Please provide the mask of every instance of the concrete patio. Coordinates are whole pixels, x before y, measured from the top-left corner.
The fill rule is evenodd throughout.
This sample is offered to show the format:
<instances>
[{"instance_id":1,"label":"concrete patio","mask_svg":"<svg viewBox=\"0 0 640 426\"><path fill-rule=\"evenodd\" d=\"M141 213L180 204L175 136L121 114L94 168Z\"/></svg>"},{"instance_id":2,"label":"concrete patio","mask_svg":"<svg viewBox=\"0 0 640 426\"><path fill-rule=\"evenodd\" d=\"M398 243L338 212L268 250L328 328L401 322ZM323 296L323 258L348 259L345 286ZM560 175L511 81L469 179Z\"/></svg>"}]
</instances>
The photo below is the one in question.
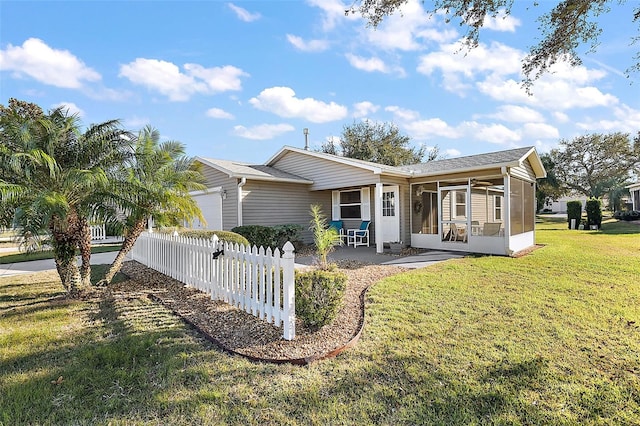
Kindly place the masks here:
<instances>
[{"instance_id":1,"label":"concrete patio","mask_svg":"<svg viewBox=\"0 0 640 426\"><path fill-rule=\"evenodd\" d=\"M469 253L439 250L426 250L419 253L407 255L403 255L388 253L377 254L375 247L344 247L339 247L328 256L329 262L336 262L348 260L370 264L391 265L411 269L416 269L428 266L443 261L465 257ZM315 256L296 256L295 261L297 265L312 265L316 260Z\"/></svg>"}]
</instances>

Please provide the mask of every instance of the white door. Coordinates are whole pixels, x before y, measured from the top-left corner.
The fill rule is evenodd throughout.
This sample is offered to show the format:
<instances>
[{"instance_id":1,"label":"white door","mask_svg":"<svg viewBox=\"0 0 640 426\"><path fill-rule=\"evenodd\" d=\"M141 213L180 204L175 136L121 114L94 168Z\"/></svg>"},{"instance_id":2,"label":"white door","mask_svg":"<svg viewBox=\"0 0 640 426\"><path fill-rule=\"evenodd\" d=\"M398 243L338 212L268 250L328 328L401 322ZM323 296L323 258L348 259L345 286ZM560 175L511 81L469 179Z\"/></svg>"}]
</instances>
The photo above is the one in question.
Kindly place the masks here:
<instances>
[{"instance_id":1,"label":"white door","mask_svg":"<svg viewBox=\"0 0 640 426\"><path fill-rule=\"evenodd\" d=\"M399 186L384 186L382 194L382 220L383 242L395 242L400 241L400 232L399 191Z\"/></svg>"},{"instance_id":2,"label":"white door","mask_svg":"<svg viewBox=\"0 0 640 426\"><path fill-rule=\"evenodd\" d=\"M222 198L220 190L215 192L209 192L193 196L202 212L203 215L206 221L206 226L197 219L194 221L193 226L195 229L199 229L222 230Z\"/></svg>"}]
</instances>

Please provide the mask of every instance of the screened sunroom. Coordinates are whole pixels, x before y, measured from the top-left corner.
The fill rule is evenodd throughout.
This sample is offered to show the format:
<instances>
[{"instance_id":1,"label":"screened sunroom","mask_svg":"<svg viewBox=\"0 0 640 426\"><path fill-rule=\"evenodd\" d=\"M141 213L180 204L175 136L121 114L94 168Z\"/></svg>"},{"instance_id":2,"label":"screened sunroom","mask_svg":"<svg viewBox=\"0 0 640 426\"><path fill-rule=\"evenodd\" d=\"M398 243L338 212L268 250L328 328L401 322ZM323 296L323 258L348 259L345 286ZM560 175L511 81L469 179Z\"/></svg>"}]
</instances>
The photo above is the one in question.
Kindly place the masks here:
<instances>
[{"instance_id":1,"label":"screened sunroom","mask_svg":"<svg viewBox=\"0 0 640 426\"><path fill-rule=\"evenodd\" d=\"M412 247L474 252L490 254L509 255L535 244L535 178L545 174L541 164L532 165L532 161L540 160L533 150L534 156L525 155L510 166L500 165L473 172L469 170L463 173L434 176L414 177L410 185L411 207L411 243Z\"/></svg>"}]
</instances>

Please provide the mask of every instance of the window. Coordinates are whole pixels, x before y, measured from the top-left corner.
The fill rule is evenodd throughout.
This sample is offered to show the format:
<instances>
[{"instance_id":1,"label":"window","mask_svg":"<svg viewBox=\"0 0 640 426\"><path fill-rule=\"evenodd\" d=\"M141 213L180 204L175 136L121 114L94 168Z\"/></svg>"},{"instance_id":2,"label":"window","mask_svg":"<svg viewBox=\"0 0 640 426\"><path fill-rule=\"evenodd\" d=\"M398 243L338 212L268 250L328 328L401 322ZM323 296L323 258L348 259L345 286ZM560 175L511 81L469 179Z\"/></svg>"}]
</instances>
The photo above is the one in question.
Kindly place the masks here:
<instances>
[{"instance_id":1,"label":"window","mask_svg":"<svg viewBox=\"0 0 640 426\"><path fill-rule=\"evenodd\" d=\"M340 219L359 219L362 217L361 212L361 190L355 190L351 191L340 191Z\"/></svg>"},{"instance_id":2,"label":"window","mask_svg":"<svg viewBox=\"0 0 640 426\"><path fill-rule=\"evenodd\" d=\"M382 213L384 217L395 217L395 194L394 190L389 192L383 192L382 197Z\"/></svg>"},{"instance_id":3,"label":"window","mask_svg":"<svg viewBox=\"0 0 640 426\"><path fill-rule=\"evenodd\" d=\"M498 195L494 195L494 220L497 221L501 221L502 219L502 196Z\"/></svg>"},{"instance_id":4,"label":"window","mask_svg":"<svg viewBox=\"0 0 640 426\"><path fill-rule=\"evenodd\" d=\"M455 191L455 217L458 218L462 218L462 219L466 218L466 191Z\"/></svg>"}]
</instances>

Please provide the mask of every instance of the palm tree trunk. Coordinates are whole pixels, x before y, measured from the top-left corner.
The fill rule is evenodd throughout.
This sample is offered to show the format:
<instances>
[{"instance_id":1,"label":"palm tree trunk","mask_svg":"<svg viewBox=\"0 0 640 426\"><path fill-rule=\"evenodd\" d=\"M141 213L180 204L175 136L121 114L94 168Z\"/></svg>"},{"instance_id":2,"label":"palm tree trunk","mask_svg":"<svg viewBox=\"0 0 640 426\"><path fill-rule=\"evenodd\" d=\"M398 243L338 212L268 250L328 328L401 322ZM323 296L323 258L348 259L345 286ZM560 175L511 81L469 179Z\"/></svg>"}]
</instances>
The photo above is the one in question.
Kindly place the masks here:
<instances>
[{"instance_id":1,"label":"palm tree trunk","mask_svg":"<svg viewBox=\"0 0 640 426\"><path fill-rule=\"evenodd\" d=\"M105 275L104 279L99 282L98 285L109 285L113 279L113 278L120 270L126 256L134 246L137 239L145 229L146 225L146 219L141 219L136 222L127 235L124 240L121 248L114 260L114 261Z\"/></svg>"},{"instance_id":2,"label":"palm tree trunk","mask_svg":"<svg viewBox=\"0 0 640 426\"><path fill-rule=\"evenodd\" d=\"M75 253L78 243L78 228L80 224L76 212L70 211L64 219L54 216L51 221L50 229L53 239L53 249L55 264L63 286L70 295L76 295L84 286L77 264Z\"/></svg>"},{"instance_id":3,"label":"palm tree trunk","mask_svg":"<svg viewBox=\"0 0 640 426\"><path fill-rule=\"evenodd\" d=\"M81 259L82 261L80 269L81 284L83 287L87 287L91 286L91 269L90 265L91 251L91 233L90 226L86 218L82 218L80 221L80 228L78 231L78 245L81 255Z\"/></svg>"}]
</instances>

